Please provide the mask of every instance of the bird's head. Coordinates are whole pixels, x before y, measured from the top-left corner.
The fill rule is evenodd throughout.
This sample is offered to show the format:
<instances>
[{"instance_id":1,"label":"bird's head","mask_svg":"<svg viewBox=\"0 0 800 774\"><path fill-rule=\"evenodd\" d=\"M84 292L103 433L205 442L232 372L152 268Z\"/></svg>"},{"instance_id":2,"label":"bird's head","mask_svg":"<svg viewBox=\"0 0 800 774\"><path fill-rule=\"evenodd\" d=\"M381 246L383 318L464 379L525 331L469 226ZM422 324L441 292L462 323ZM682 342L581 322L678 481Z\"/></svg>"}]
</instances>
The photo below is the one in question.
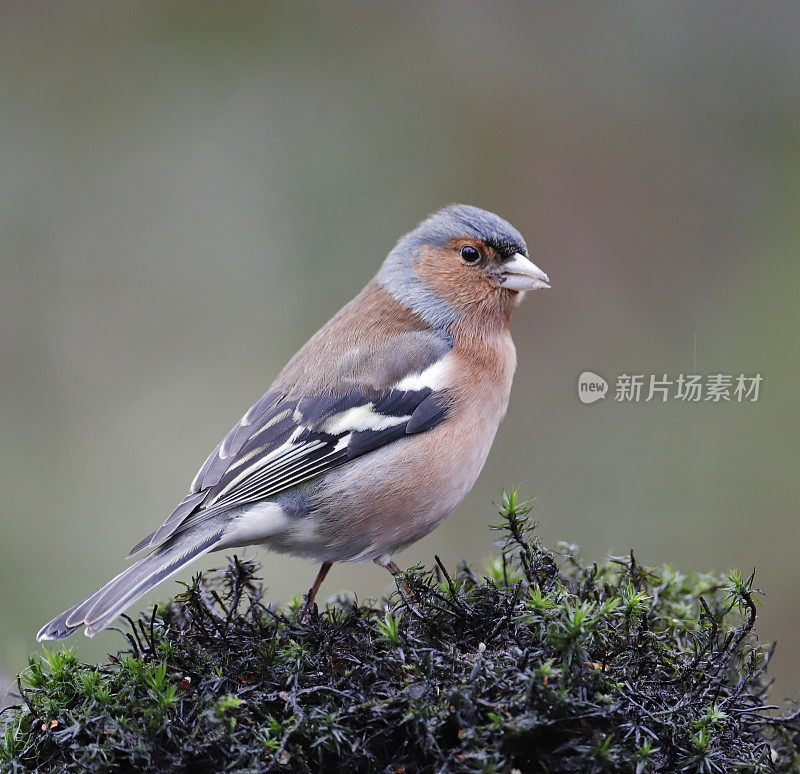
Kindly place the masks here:
<instances>
[{"instance_id":1,"label":"bird's head","mask_svg":"<svg viewBox=\"0 0 800 774\"><path fill-rule=\"evenodd\" d=\"M497 215L473 206L454 204L435 212L399 241L378 272L377 279L388 291L435 327L446 328L456 320L473 315L494 317L498 314L506 319L525 291L550 287L548 276L530 260L524 239L516 229Z\"/></svg>"}]
</instances>

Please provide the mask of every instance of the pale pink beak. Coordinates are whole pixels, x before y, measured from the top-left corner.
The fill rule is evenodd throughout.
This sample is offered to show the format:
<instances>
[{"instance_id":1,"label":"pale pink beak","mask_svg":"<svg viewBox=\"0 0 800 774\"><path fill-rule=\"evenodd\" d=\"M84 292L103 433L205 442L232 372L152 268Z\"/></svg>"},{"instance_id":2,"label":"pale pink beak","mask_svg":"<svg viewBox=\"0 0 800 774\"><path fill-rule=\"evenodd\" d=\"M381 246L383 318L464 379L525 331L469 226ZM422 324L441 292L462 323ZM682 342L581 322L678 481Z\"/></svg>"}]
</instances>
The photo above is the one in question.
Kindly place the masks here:
<instances>
[{"instance_id":1,"label":"pale pink beak","mask_svg":"<svg viewBox=\"0 0 800 774\"><path fill-rule=\"evenodd\" d=\"M526 257L519 253L515 253L509 260L503 263L500 281L501 286L507 289L517 291L526 291L550 287L549 278L542 270Z\"/></svg>"}]
</instances>

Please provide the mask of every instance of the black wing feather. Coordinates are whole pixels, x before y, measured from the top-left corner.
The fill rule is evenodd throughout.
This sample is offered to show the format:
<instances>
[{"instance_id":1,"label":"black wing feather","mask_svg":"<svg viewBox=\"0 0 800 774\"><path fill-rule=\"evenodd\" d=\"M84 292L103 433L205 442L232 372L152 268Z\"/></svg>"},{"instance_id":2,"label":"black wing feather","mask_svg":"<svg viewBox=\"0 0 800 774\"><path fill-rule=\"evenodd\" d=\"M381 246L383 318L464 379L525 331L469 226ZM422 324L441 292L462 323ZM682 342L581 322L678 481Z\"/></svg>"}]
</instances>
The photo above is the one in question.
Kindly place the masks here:
<instances>
[{"instance_id":1,"label":"black wing feather","mask_svg":"<svg viewBox=\"0 0 800 774\"><path fill-rule=\"evenodd\" d=\"M443 420L447 412L448 406L448 402L446 396L439 394L431 394L422 401L415 409L405 429L407 434L413 434L423 432L433 427Z\"/></svg>"}]
</instances>

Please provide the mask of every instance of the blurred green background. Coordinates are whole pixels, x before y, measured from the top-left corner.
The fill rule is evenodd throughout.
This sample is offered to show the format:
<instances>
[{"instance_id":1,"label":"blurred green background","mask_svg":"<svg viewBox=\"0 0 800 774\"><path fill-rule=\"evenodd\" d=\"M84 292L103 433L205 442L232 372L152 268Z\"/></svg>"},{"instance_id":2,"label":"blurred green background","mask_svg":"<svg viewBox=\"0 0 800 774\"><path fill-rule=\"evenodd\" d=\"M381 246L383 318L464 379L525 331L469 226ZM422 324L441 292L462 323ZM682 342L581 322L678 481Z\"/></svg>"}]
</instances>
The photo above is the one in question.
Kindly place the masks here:
<instances>
[{"instance_id":1,"label":"blurred green background","mask_svg":"<svg viewBox=\"0 0 800 774\"><path fill-rule=\"evenodd\" d=\"M0 492L0 671L21 669L39 625L122 569L126 550L169 513L209 451L308 336L366 283L396 239L431 210L456 200L500 212L525 234L536 261L552 277L553 290L531 294L512 321L520 359L510 409L481 478L466 501L443 527L399 557L400 564L465 557L478 563L492 553L492 505L502 486L515 483L535 498L542 538L580 543L589 559L634 548L640 561L708 570L757 567L757 584L768 593L758 634L780 642L775 660L776 700L800 690L798 409L800 296L800 7L795 3L313 3L99 2L8 2L0 9ZM762 373L764 381L756 404L581 404L575 390L579 372L660 374L692 371L696 335L698 373ZM281 600L306 590L316 569L304 561L264 554L264 576L271 598ZM354 588L363 598L388 588L387 575L371 565L340 565L330 575L323 592ZM125 643L108 631L92 641L74 636L82 656L92 660ZM193 568L215 566L223 557L215 554ZM176 591L171 581L155 597Z\"/></svg>"}]
</instances>

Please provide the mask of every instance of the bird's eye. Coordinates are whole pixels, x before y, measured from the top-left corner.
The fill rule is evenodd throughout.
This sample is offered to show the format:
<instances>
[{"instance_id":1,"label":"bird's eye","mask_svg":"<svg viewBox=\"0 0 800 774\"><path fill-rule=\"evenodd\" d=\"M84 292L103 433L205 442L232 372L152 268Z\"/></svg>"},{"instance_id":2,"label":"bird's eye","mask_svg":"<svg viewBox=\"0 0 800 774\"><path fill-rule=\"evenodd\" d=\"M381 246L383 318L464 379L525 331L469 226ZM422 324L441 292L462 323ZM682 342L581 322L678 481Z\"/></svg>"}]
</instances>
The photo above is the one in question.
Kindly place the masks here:
<instances>
[{"instance_id":1,"label":"bird's eye","mask_svg":"<svg viewBox=\"0 0 800 774\"><path fill-rule=\"evenodd\" d=\"M477 262L480 258L480 252L474 247L470 245L466 245L461 248L460 254L463 260L468 263L472 264Z\"/></svg>"}]
</instances>

